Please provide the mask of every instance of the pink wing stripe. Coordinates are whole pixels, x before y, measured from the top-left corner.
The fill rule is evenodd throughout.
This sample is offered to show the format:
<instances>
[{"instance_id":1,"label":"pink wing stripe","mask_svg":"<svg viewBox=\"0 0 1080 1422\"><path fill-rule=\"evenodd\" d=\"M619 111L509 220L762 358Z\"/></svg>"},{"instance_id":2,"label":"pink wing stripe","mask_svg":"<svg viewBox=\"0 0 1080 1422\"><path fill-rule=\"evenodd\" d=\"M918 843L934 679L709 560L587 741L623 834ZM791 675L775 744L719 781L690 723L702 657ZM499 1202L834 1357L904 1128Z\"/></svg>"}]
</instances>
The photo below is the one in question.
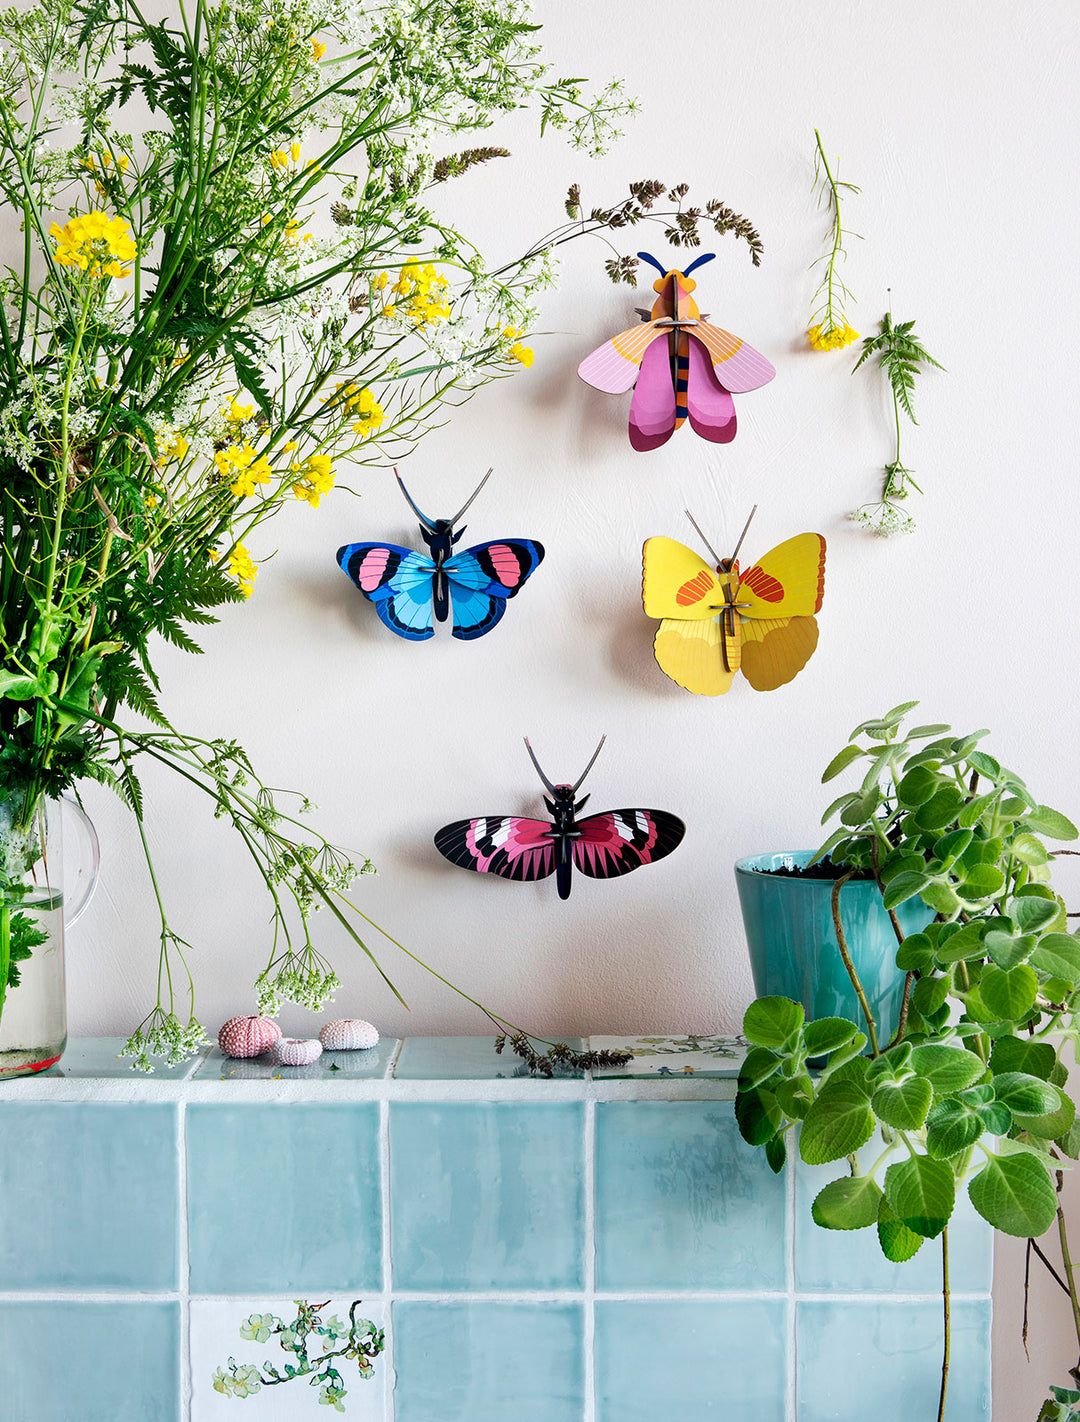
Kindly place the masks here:
<instances>
[{"instance_id":1,"label":"pink wing stripe","mask_svg":"<svg viewBox=\"0 0 1080 1422\"><path fill-rule=\"evenodd\" d=\"M643 358L629 413L629 435L633 449L647 451L663 445L670 437L676 426L676 403L669 356L668 340L654 342L647 350Z\"/></svg>"},{"instance_id":2,"label":"pink wing stripe","mask_svg":"<svg viewBox=\"0 0 1080 1422\"><path fill-rule=\"evenodd\" d=\"M696 339L690 339L688 352L689 360L687 399L687 409L691 426L700 437L716 443L728 443L734 439L737 427L734 400L717 378L706 350Z\"/></svg>"},{"instance_id":3,"label":"pink wing stripe","mask_svg":"<svg viewBox=\"0 0 1080 1422\"><path fill-rule=\"evenodd\" d=\"M717 360L713 351L713 363L718 378L723 387L734 393L745 393L764 386L775 377L776 370L766 358L743 340L734 354L725 359ZM730 340L738 340L717 328L712 329Z\"/></svg>"},{"instance_id":4,"label":"pink wing stripe","mask_svg":"<svg viewBox=\"0 0 1080 1422\"><path fill-rule=\"evenodd\" d=\"M606 393L613 394L623 393L633 385L638 375L640 359L629 359L619 351L613 340L609 340L583 360L578 368L578 374L585 382ZM645 334L641 343L643 350L664 333L660 331L647 332L647 328L641 328ZM636 348L638 341L627 342L632 350ZM637 336L637 327L631 332L622 334Z\"/></svg>"},{"instance_id":5,"label":"pink wing stripe","mask_svg":"<svg viewBox=\"0 0 1080 1422\"><path fill-rule=\"evenodd\" d=\"M635 854L641 864L652 862L652 850L657 838L656 822L646 812L638 810L634 815L634 823L630 824L621 813L608 813L590 817L578 823L579 837L573 846L574 857L579 866L585 863L591 870L599 866L606 868L629 852ZM639 842L634 844L635 831Z\"/></svg>"},{"instance_id":6,"label":"pink wing stripe","mask_svg":"<svg viewBox=\"0 0 1080 1422\"><path fill-rule=\"evenodd\" d=\"M505 545L497 544L489 547L488 552L500 584L505 587L510 588L516 587L520 581L521 575L521 566L517 557L510 548Z\"/></svg>"},{"instance_id":7,"label":"pink wing stripe","mask_svg":"<svg viewBox=\"0 0 1080 1422\"><path fill-rule=\"evenodd\" d=\"M390 550L386 548L374 548L364 555L357 572L357 583L364 592L372 592L378 588L390 557Z\"/></svg>"},{"instance_id":8,"label":"pink wing stripe","mask_svg":"<svg viewBox=\"0 0 1080 1422\"><path fill-rule=\"evenodd\" d=\"M476 864L477 872L487 872L499 851L512 863L524 860L524 867L530 870L537 866L543 869L542 877L550 874L553 849L546 822L511 818L496 819L481 818L471 821L466 834L466 845ZM493 849L487 855L480 846L482 840Z\"/></svg>"}]
</instances>

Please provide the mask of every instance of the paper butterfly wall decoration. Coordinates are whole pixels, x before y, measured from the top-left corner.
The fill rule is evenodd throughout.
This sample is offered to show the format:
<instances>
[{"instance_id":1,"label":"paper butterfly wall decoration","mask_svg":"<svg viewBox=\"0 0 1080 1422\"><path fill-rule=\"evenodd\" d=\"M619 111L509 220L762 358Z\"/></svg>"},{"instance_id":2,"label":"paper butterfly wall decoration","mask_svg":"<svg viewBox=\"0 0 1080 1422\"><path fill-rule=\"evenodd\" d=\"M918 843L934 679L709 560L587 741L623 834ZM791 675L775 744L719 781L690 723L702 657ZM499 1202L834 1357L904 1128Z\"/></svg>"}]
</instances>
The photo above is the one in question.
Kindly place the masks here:
<instances>
[{"instance_id":1,"label":"paper butterfly wall decoration","mask_svg":"<svg viewBox=\"0 0 1080 1422\"><path fill-rule=\"evenodd\" d=\"M570 897L573 868L592 878L615 878L667 856L680 844L686 830L683 821L668 812L638 808L611 810L576 819L589 797L576 801L575 795L594 764L606 737L602 738L584 772L574 784L555 785L546 777L526 737L525 744L534 766L551 798L544 797L552 821L511 816L487 816L454 822L441 828L433 839L441 854L460 867L519 881L533 882L555 873L559 898Z\"/></svg>"},{"instance_id":2,"label":"paper butterfly wall decoration","mask_svg":"<svg viewBox=\"0 0 1080 1422\"><path fill-rule=\"evenodd\" d=\"M623 393L636 383L629 414L629 440L636 450L645 451L660 447L688 418L697 435L716 443L729 443L736 435L736 417L732 394L755 390L772 380L776 371L767 359L741 339L708 322L691 296L697 285L688 274L716 255L704 253L685 270L667 270L650 254L641 251L637 255L662 274L652 287L659 297L649 312L638 309L645 323L616 335L587 357L577 370L585 382L606 393Z\"/></svg>"},{"instance_id":3,"label":"paper butterfly wall decoration","mask_svg":"<svg viewBox=\"0 0 1080 1422\"><path fill-rule=\"evenodd\" d=\"M654 640L654 654L661 669L674 681L695 694L715 696L727 692L740 666L751 686L760 691L773 690L793 679L813 654L819 637L815 615L822 605L826 543L819 533L802 533L780 544L742 573L736 557L755 511L756 505L730 558L719 558L687 510L687 514L715 561L715 571L699 554L670 538L648 538L643 547L643 603L647 616L662 619Z\"/></svg>"},{"instance_id":4,"label":"paper butterfly wall decoration","mask_svg":"<svg viewBox=\"0 0 1080 1422\"><path fill-rule=\"evenodd\" d=\"M433 619L444 623L451 611L453 616L452 636L461 640L473 640L489 632L502 618L508 599L515 596L544 557L544 547L529 539L503 539L453 551L466 529L453 530L491 475L491 468L454 518L432 520L416 506L396 469L395 475L403 494L420 521L420 533L431 556L392 544L363 542L342 546L335 555L340 566L374 606L381 620L390 630L411 641L427 640L434 635Z\"/></svg>"}]
</instances>

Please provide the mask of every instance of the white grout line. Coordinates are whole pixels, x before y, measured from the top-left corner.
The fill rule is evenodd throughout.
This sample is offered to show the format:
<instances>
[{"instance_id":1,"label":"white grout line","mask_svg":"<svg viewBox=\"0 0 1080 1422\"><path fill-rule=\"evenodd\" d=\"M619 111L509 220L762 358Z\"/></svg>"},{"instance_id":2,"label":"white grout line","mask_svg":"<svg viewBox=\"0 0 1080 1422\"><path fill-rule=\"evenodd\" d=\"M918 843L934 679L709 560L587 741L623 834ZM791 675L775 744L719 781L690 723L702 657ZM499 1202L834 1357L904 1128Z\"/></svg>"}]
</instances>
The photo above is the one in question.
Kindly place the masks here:
<instances>
[{"instance_id":1,"label":"white grout line","mask_svg":"<svg viewBox=\"0 0 1080 1422\"><path fill-rule=\"evenodd\" d=\"M646 1290L625 1291L596 1289L592 1296L598 1302L627 1302L658 1303L675 1302L772 1301L793 1299L797 1302L859 1304L941 1304L941 1292L905 1293L882 1291L859 1293L809 1291L790 1294L785 1290L722 1289ZM287 1290L255 1290L222 1294L198 1293L182 1294L176 1291L142 1292L127 1290L28 1290L0 1290L0 1303L170 1303L186 1299L192 1303L283 1302ZM583 1302L587 1294L582 1290L521 1290L511 1291L418 1291L408 1290L363 1292L364 1303L386 1305L394 1301L456 1304L476 1302L541 1303ZM954 1291L951 1296L955 1302L986 1302L991 1296L989 1291ZM342 1296L340 1284L321 1287L310 1286L307 1291L313 1295Z\"/></svg>"},{"instance_id":2,"label":"white grout line","mask_svg":"<svg viewBox=\"0 0 1080 1422\"><path fill-rule=\"evenodd\" d=\"M798 1408L796 1240L796 1162L792 1157L785 1168L785 1271L787 1284L786 1325L787 1337L786 1360L786 1395L785 1412L786 1422L797 1422Z\"/></svg>"},{"instance_id":3,"label":"white grout line","mask_svg":"<svg viewBox=\"0 0 1080 1422\"><path fill-rule=\"evenodd\" d=\"M596 1422L597 1405L594 1351L595 1329L596 1267L595 1236L595 1181L596 1102L588 1099L584 1106L584 1260L583 1277L584 1287L583 1310L584 1335L583 1339L584 1361L584 1422Z\"/></svg>"},{"instance_id":4,"label":"white grout line","mask_svg":"<svg viewBox=\"0 0 1080 1422\"><path fill-rule=\"evenodd\" d=\"M193 1385L191 1367L190 1274L190 1252L187 1175L186 1104L182 1101L178 1104L177 1127L177 1141L179 1253L179 1291L181 1366L181 1422L191 1422Z\"/></svg>"},{"instance_id":5,"label":"white grout line","mask_svg":"<svg viewBox=\"0 0 1080 1422\"><path fill-rule=\"evenodd\" d=\"M379 1103L380 1184L382 1208L382 1259L385 1341L383 1354L384 1422L394 1422L396 1405L396 1375L394 1367L394 1341L392 1239L390 1157L390 1104L387 1099ZM401 1047L400 1043L387 1069L391 1071Z\"/></svg>"}]
</instances>

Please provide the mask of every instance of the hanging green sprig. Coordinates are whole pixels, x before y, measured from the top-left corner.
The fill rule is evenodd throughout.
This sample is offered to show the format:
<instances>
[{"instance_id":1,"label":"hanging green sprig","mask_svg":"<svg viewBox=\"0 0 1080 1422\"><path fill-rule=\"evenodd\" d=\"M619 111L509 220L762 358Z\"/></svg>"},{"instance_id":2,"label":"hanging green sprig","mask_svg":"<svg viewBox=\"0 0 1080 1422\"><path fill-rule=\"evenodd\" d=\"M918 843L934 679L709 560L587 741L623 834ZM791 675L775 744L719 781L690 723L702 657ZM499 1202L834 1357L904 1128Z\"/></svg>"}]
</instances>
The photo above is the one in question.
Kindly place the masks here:
<instances>
[{"instance_id":1,"label":"hanging green sprig","mask_svg":"<svg viewBox=\"0 0 1080 1422\"><path fill-rule=\"evenodd\" d=\"M851 518L882 536L915 531L915 519L897 506L897 502L907 498L911 488L923 492L901 460L901 411L914 424L918 423L913 413L912 398L916 377L925 365L946 369L927 352L914 332L914 320L894 325L889 311L882 318L879 334L863 339L863 350L853 370L857 370L871 355L876 355L889 380L894 402L895 430L894 460L884 466L882 496L878 503L864 505L852 512Z\"/></svg>"},{"instance_id":2,"label":"hanging green sprig","mask_svg":"<svg viewBox=\"0 0 1080 1422\"><path fill-rule=\"evenodd\" d=\"M843 349L858 339L860 334L849 325L844 309L845 301L853 299L837 270L838 259L846 258L841 212L841 191L858 194L861 190L857 186L839 179L832 171L825 153L819 131L815 129L816 148L814 190L818 194L819 206L827 206L831 217L831 225L826 252L813 263L811 269L825 262L825 274L814 295L810 326L806 333L807 339L813 349L821 351Z\"/></svg>"}]
</instances>

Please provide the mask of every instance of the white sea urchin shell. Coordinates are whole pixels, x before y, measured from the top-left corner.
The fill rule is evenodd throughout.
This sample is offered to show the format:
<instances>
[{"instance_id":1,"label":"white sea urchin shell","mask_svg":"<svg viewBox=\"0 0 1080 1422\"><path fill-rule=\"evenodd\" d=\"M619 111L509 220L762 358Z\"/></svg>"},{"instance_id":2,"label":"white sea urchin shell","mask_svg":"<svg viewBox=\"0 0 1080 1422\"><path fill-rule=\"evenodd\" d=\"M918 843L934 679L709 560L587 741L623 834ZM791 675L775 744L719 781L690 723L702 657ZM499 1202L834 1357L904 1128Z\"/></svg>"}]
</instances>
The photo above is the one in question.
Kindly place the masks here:
<instances>
[{"instance_id":1,"label":"white sea urchin shell","mask_svg":"<svg viewBox=\"0 0 1080 1422\"><path fill-rule=\"evenodd\" d=\"M275 1064L293 1067L311 1064L321 1056L323 1048L317 1039L293 1039L281 1038L271 1046L269 1055Z\"/></svg>"},{"instance_id":2,"label":"white sea urchin shell","mask_svg":"<svg viewBox=\"0 0 1080 1422\"><path fill-rule=\"evenodd\" d=\"M319 1039L323 1048L329 1051L340 1051L370 1049L379 1042L379 1033L373 1025L361 1019L339 1019L325 1024L320 1030Z\"/></svg>"}]
</instances>

